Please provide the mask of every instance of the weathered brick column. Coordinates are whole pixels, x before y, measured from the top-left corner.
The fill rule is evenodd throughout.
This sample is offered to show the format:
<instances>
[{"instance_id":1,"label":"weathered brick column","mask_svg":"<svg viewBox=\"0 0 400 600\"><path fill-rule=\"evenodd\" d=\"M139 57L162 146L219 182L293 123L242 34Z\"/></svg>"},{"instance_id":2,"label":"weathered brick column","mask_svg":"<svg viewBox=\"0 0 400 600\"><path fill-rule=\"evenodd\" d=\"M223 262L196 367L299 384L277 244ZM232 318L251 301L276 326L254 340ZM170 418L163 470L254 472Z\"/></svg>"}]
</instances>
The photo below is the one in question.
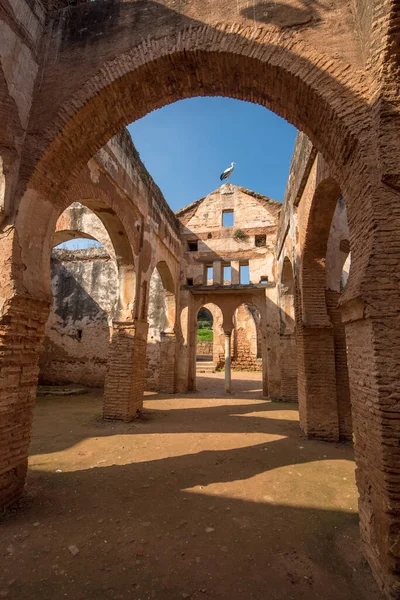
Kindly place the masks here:
<instances>
[{"instance_id":1,"label":"weathered brick column","mask_svg":"<svg viewBox=\"0 0 400 600\"><path fill-rule=\"evenodd\" d=\"M161 339L159 375L159 392L171 394L176 391L175 379L176 371L176 337L174 333L165 333L161 333Z\"/></svg>"},{"instance_id":2,"label":"weathered brick column","mask_svg":"<svg viewBox=\"0 0 400 600\"><path fill-rule=\"evenodd\" d=\"M351 239L352 261L349 279L341 299L342 318L345 324L356 464L356 477L359 494L360 527L363 551L376 577L388 598L400 600L400 345L400 288L399 284L400 262L400 194L387 185L378 183L368 191L361 173L358 191L363 210L349 215L350 230L362 213L364 225L373 222L373 227L365 227L365 239L369 243L367 255L365 251L366 243L360 235Z\"/></svg>"},{"instance_id":3,"label":"weathered brick column","mask_svg":"<svg viewBox=\"0 0 400 600\"><path fill-rule=\"evenodd\" d=\"M49 311L49 302L22 296L17 296L4 304L0 324L0 494L0 508L3 508L18 499L24 488L27 467L33 412L36 396L36 390L38 375L38 358L44 334L44 329Z\"/></svg>"},{"instance_id":4,"label":"weathered brick column","mask_svg":"<svg viewBox=\"0 0 400 600\"><path fill-rule=\"evenodd\" d=\"M114 323L111 343L110 343L104 391L103 418L130 421L136 418L137 414L142 408L145 382L147 338L148 325L146 321L136 321L127 323Z\"/></svg>"},{"instance_id":5,"label":"weathered brick column","mask_svg":"<svg viewBox=\"0 0 400 600\"><path fill-rule=\"evenodd\" d=\"M280 333L281 359L281 391L280 396L283 400L292 401L298 401L297 384L297 367L296 344L295 332L290 333Z\"/></svg>"},{"instance_id":6,"label":"weathered brick column","mask_svg":"<svg viewBox=\"0 0 400 600\"><path fill-rule=\"evenodd\" d=\"M348 322L345 326L349 352L348 358L353 414L353 425L357 466L356 475L359 497L360 530L364 553L369 562L376 577L390 598L400 599L400 584L398 574L400 570L400 468L399 383L400 369L398 355L400 327L398 316L389 315L385 318L371 318Z\"/></svg>"},{"instance_id":7,"label":"weathered brick column","mask_svg":"<svg viewBox=\"0 0 400 600\"><path fill-rule=\"evenodd\" d=\"M297 360L298 380L298 396L300 420L301 427L308 437L331 441L337 441L339 437L339 424L336 391L336 377L333 332L332 327L307 327L303 324L296 323Z\"/></svg>"},{"instance_id":8,"label":"weathered brick column","mask_svg":"<svg viewBox=\"0 0 400 600\"><path fill-rule=\"evenodd\" d=\"M351 440L353 431L351 409L349 379L347 361L347 350L346 343L345 326L342 320L341 309L339 305L341 293L330 290L326 290L326 296L328 315L331 321L333 328L336 380L336 389L339 425L339 435L341 439Z\"/></svg>"},{"instance_id":9,"label":"weathered brick column","mask_svg":"<svg viewBox=\"0 0 400 600\"><path fill-rule=\"evenodd\" d=\"M339 423L336 392L336 378L333 330L325 310L315 314L315 321L321 324L317 326L307 326L303 321L300 292L296 288L295 302L298 390L300 425L307 437L336 442L339 438ZM303 294L308 291L303 288Z\"/></svg>"}]
</instances>

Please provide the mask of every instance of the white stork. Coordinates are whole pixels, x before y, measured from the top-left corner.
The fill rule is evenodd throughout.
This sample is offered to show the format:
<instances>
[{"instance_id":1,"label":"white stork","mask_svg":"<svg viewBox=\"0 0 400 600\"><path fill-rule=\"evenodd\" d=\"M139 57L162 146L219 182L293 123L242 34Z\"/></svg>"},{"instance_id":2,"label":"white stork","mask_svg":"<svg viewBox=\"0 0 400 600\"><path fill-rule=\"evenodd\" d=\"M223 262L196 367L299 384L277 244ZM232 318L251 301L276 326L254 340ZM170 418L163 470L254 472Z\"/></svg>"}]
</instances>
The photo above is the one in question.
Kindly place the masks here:
<instances>
[{"instance_id":1,"label":"white stork","mask_svg":"<svg viewBox=\"0 0 400 600\"><path fill-rule=\"evenodd\" d=\"M229 178L233 171L236 163L234 162L232 162L230 167L228 168L221 174L220 179L222 181L226 178L229 182Z\"/></svg>"}]
</instances>

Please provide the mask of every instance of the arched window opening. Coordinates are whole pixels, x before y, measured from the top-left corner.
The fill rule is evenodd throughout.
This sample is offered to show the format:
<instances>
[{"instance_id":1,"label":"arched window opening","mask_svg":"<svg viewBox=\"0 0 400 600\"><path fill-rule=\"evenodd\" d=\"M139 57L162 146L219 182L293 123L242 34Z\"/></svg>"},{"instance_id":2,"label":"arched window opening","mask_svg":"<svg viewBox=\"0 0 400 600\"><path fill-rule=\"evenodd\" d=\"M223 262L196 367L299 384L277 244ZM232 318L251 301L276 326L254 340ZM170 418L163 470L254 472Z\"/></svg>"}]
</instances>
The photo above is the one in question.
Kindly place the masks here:
<instances>
[{"instance_id":1,"label":"arched window opening","mask_svg":"<svg viewBox=\"0 0 400 600\"><path fill-rule=\"evenodd\" d=\"M91 230L89 223L81 233L75 228L66 228L67 216L64 211L58 222L65 228L56 230L53 241L54 246L51 257L51 287L53 295L53 305L45 329L44 349L40 357L40 382L44 384L61 385L72 383L98 387L104 386L108 351L111 334L110 328L118 301L118 268L115 260L107 251L104 245L95 238L96 231L108 247L113 246L105 228L93 213L85 209L88 220L93 226Z\"/></svg>"},{"instance_id":2,"label":"arched window opening","mask_svg":"<svg viewBox=\"0 0 400 600\"><path fill-rule=\"evenodd\" d=\"M214 303L208 303L200 308L197 314L196 331L196 352L197 372L203 373L206 372L212 372L223 367L224 359L224 334L222 326L223 322L223 317L221 309Z\"/></svg>"},{"instance_id":3,"label":"arched window opening","mask_svg":"<svg viewBox=\"0 0 400 600\"><path fill-rule=\"evenodd\" d=\"M61 385L73 383L99 387L104 386L113 323L132 319L135 289L135 277L132 259L122 250L124 241L119 241L118 255L105 223L91 209L78 202L73 202L58 218L54 234L50 268L53 305L45 329L44 347L40 357L40 382L44 384ZM124 231L116 215L108 208L107 219L116 221L119 231Z\"/></svg>"},{"instance_id":4,"label":"arched window opening","mask_svg":"<svg viewBox=\"0 0 400 600\"><path fill-rule=\"evenodd\" d=\"M173 382L168 385L168 390L165 389L166 378L173 378L175 345L172 347L175 343L176 307L175 286L171 272L166 262L162 261L154 267L150 280L147 318L148 322L146 389L161 391L168 391L173 388ZM170 361L171 367L167 368ZM171 345L171 349L166 346Z\"/></svg>"},{"instance_id":5,"label":"arched window opening","mask_svg":"<svg viewBox=\"0 0 400 600\"><path fill-rule=\"evenodd\" d=\"M259 309L256 306L248 304L241 304L235 312L234 319L234 325L232 345L232 369L239 371L262 371L261 329L261 317Z\"/></svg>"},{"instance_id":6,"label":"arched window opening","mask_svg":"<svg viewBox=\"0 0 400 600\"><path fill-rule=\"evenodd\" d=\"M213 316L209 309L203 307L198 311L197 318L197 347L196 358L197 362L208 362L213 360L213 344L214 334L213 327L214 321Z\"/></svg>"}]
</instances>

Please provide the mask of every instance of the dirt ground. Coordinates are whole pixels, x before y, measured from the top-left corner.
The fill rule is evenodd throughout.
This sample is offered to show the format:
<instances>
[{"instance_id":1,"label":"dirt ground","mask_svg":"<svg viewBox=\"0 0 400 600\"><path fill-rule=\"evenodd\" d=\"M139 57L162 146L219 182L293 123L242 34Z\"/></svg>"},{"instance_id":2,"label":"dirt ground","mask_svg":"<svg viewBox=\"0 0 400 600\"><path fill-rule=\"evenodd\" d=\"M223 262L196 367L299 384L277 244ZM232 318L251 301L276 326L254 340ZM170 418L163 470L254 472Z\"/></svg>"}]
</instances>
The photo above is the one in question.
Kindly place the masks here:
<instances>
[{"instance_id":1,"label":"dirt ground","mask_svg":"<svg viewBox=\"0 0 400 600\"><path fill-rule=\"evenodd\" d=\"M198 377L198 393L175 397L147 394L144 418L130 424L101 421L101 391L79 396L38 398L35 416L28 483L24 498L1 518L0 549L0 598L23 600L72 599L77 600L122 599L309 600L382 600L360 552L352 444L332 444L305 440L299 429L297 406L262 400L259 373L234 373L234 395L227 397L223 392L223 373Z\"/></svg>"}]
</instances>

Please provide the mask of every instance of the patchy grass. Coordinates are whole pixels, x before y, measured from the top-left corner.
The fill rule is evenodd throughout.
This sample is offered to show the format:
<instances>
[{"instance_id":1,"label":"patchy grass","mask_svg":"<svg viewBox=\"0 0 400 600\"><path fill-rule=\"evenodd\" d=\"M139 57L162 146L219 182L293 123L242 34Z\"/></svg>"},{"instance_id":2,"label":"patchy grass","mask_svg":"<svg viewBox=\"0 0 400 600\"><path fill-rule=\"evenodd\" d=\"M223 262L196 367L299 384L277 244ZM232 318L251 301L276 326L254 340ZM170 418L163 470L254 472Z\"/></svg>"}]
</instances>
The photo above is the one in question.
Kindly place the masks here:
<instances>
[{"instance_id":1,"label":"patchy grass","mask_svg":"<svg viewBox=\"0 0 400 600\"><path fill-rule=\"evenodd\" d=\"M212 341L213 339L213 331L209 329L198 329L197 332L197 340L200 341Z\"/></svg>"}]
</instances>

